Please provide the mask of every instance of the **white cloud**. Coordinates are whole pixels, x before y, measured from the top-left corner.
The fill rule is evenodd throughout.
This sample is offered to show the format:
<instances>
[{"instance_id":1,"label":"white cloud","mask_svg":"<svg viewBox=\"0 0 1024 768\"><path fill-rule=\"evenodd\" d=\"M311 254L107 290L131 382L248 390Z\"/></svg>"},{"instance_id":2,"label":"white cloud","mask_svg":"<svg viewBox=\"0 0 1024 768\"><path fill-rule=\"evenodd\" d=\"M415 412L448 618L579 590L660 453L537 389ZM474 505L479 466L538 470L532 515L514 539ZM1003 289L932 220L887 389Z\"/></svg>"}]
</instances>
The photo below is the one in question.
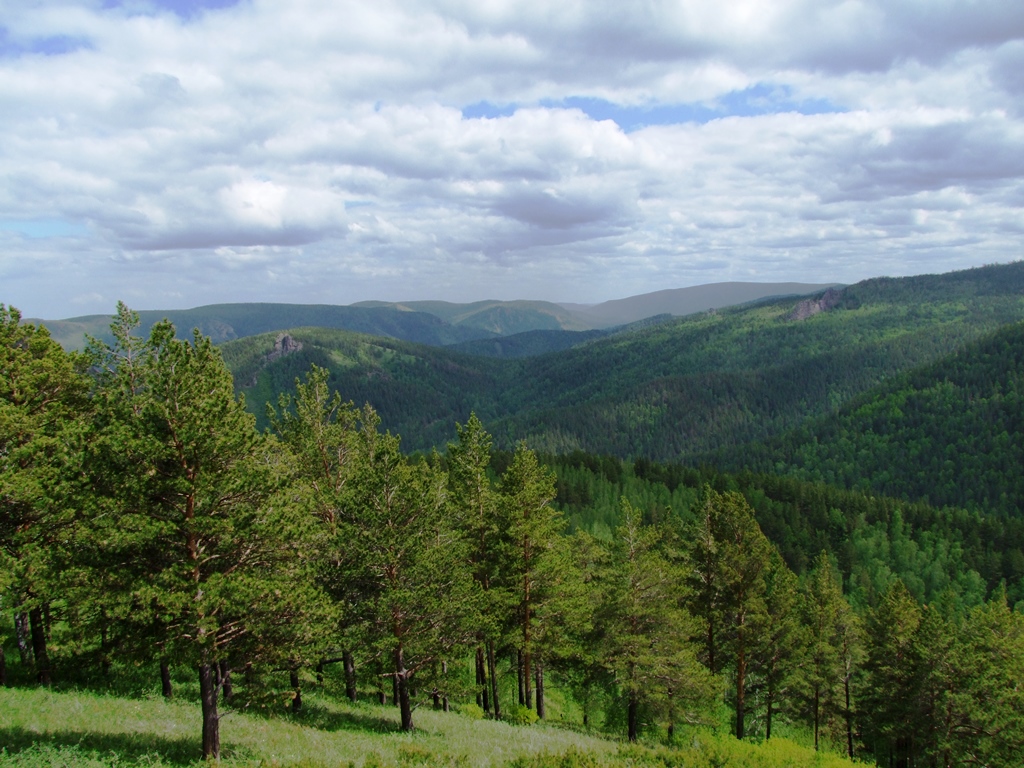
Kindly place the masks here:
<instances>
[{"instance_id":1,"label":"white cloud","mask_svg":"<svg viewBox=\"0 0 1024 768\"><path fill-rule=\"evenodd\" d=\"M717 3L696 0L538 4L452 0L362 3L319 0L214 2L204 11L169 1L36 3L0 0L0 104L0 283L2 300L37 315L66 316L72 306L107 313L120 296L143 308L247 300L351 302L371 298L541 298L591 302L664 287L728 279L846 281L883 273L933 271L1019 257L1024 185L1024 126L1021 111L1024 5L994 0L805 0ZM663 124L640 127L591 118L587 103L643 122L646 107ZM509 106L502 117L466 119L461 109L481 102Z\"/></svg>"}]
</instances>

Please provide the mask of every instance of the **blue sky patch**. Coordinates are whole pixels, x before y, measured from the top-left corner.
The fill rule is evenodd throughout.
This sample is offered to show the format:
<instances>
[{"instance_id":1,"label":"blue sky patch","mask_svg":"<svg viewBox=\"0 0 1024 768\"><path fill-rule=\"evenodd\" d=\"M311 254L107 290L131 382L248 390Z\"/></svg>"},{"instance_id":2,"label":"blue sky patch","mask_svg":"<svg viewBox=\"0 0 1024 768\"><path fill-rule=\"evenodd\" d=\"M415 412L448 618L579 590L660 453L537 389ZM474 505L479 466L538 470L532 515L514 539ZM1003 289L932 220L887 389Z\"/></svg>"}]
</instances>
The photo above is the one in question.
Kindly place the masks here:
<instances>
[{"instance_id":1,"label":"blue sky patch","mask_svg":"<svg viewBox=\"0 0 1024 768\"><path fill-rule=\"evenodd\" d=\"M237 5L243 0L150 0L148 4L156 11L169 11L183 19L191 19L206 10L215 10ZM130 0L106 0L104 8L126 8L130 11L136 11L141 3Z\"/></svg>"},{"instance_id":2,"label":"blue sky patch","mask_svg":"<svg viewBox=\"0 0 1024 768\"><path fill-rule=\"evenodd\" d=\"M12 39L8 29L0 25L0 57L11 58L27 54L40 54L49 56L62 55L82 49L88 49L93 48L91 42L85 38L62 35L43 37L20 41Z\"/></svg>"},{"instance_id":3,"label":"blue sky patch","mask_svg":"<svg viewBox=\"0 0 1024 768\"><path fill-rule=\"evenodd\" d=\"M40 239L58 237L68 237L84 235L89 231L84 224L63 219L30 219L26 220L0 220L0 230L17 233L31 239Z\"/></svg>"},{"instance_id":4,"label":"blue sky patch","mask_svg":"<svg viewBox=\"0 0 1024 768\"><path fill-rule=\"evenodd\" d=\"M759 84L743 90L731 92L710 103L661 104L636 106L623 106L601 99L586 97L571 97L558 101L541 102L544 107L578 108L594 120L613 120L627 133L650 126L689 123L706 123L716 119L735 116L746 117L783 113L820 114L844 111L825 100L797 100L788 86Z\"/></svg>"},{"instance_id":5,"label":"blue sky patch","mask_svg":"<svg viewBox=\"0 0 1024 768\"><path fill-rule=\"evenodd\" d=\"M747 117L785 113L796 113L808 115L842 112L846 111L824 99L797 99L791 87L768 84L759 84L746 89L729 93L712 102L696 102L676 104L655 104L635 106L620 105L600 98L573 96L558 100L542 100L538 106L555 109L578 109L595 121L612 120L628 133L650 126L690 123L704 123L731 116ZM486 101L480 101L462 108L463 119L507 117L515 113L521 104L496 104Z\"/></svg>"},{"instance_id":6,"label":"blue sky patch","mask_svg":"<svg viewBox=\"0 0 1024 768\"><path fill-rule=\"evenodd\" d=\"M462 117L466 119L495 118L511 116L517 109L519 105L513 104L497 105L487 101L480 101L462 108Z\"/></svg>"}]
</instances>

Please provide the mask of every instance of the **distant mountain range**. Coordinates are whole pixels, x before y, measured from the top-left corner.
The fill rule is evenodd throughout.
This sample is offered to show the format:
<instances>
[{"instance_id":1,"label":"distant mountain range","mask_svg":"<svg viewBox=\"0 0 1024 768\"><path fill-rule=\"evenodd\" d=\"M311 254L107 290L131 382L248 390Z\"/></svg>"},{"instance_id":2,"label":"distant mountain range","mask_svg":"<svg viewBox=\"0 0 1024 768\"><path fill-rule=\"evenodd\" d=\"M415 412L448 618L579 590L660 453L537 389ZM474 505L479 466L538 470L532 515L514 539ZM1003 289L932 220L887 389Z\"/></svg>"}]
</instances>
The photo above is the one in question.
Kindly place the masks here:
<instances>
[{"instance_id":1,"label":"distant mountain range","mask_svg":"<svg viewBox=\"0 0 1024 768\"><path fill-rule=\"evenodd\" d=\"M347 399L370 403L379 411L385 427L400 434L407 449L428 449L452 439L453 425L475 411L504 447L524 438L536 449L558 453L576 450L660 460L699 461L713 452L721 457L752 442L770 440L814 418L827 415L889 380L919 366L934 364L981 337L1024 319L1024 262L940 275L870 280L847 287L827 301L809 302L824 309L812 315L796 310L809 301L792 297L700 313L595 337L583 332L545 331L464 343L445 349L327 329L296 329L290 332L303 347L292 355L270 359L279 332L225 343L224 356L257 416L314 363L331 370L331 384ZM497 356L482 347L517 347ZM572 345L545 352L571 335Z\"/></svg>"},{"instance_id":2,"label":"distant mountain range","mask_svg":"<svg viewBox=\"0 0 1024 768\"><path fill-rule=\"evenodd\" d=\"M436 346L444 346L538 331L589 331L620 326L660 315L682 316L716 307L723 308L770 297L811 294L826 289L826 285L795 283L721 283L645 294L595 305L564 305L539 301L482 301L467 303L436 301L415 301L399 303L368 301L346 306L267 303L221 304L182 310L140 310L143 334L157 321L165 318L174 323L180 335L189 335L194 327L217 343L263 333L300 327L316 327L346 330ZM79 349L85 346L87 335L109 341L110 315L93 315L60 320L40 320L66 349ZM523 345L515 344L503 348L479 344L480 354L516 357ZM570 345L572 337L552 339L550 345L526 345L534 351L548 351Z\"/></svg>"},{"instance_id":3,"label":"distant mountain range","mask_svg":"<svg viewBox=\"0 0 1024 768\"><path fill-rule=\"evenodd\" d=\"M577 318L590 323L592 328L606 328L635 322L655 315L666 314L674 316L683 316L718 308L724 308L766 299L808 295L821 292L829 288L840 288L840 284L725 282L685 288L663 290L602 303L597 305L561 304L564 308L573 312Z\"/></svg>"}]
</instances>

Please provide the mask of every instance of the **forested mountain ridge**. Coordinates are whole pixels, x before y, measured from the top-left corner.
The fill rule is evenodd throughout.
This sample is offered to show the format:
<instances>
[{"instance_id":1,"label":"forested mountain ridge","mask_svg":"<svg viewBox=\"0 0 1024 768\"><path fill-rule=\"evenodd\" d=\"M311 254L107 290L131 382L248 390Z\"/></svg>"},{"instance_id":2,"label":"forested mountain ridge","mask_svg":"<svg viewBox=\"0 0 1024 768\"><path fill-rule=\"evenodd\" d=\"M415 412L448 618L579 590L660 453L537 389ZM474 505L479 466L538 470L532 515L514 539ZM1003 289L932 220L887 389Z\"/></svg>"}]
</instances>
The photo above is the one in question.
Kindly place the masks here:
<instances>
[{"instance_id":1,"label":"forested mountain ridge","mask_svg":"<svg viewBox=\"0 0 1024 768\"><path fill-rule=\"evenodd\" d=\"M438 346L497 335L479 328L453 326L431 313L407 311L386 307L353 307L345 306L247 303L243 304L221 304L182 310L152 310L139 312L141 330L148 332L159 320L168 319L185 338L195 328L218 344L234 339L301 326L332 328L407 340L433 346ZM93 315L65 320L44 322L52 336L66 349L79 350L85 348L87 335L110 343L110 317L106 315Z\"/></svg>"},{"instance_id":2,"label":"forested mountain ridge","mask_svg":"<svg viewBox=\"0 0 1024 768\"><path fill-rule=\"evenodd\" d=\"M522 300L512 301L489 300L467 303L457 303L441 301L384 302L378 301L359 302L351 306L358 308L388 308L401 311L413 311L431 314L456 327L479 329L495 335L502 336L537 330L560 330L577 331L592 330L595 325L575 312L550 302Z\"/></svg>"},{"instance_id":3,"label":"forested mountain ridge","mask_svg":"<svg viewBox=\"0 0 1024 768\"><path fill-rule=\"evenodd\" d=\"M930 365L909 371L853 399L836 413L807 422L795 430L765 443L736 446L708 456L707 460L719 466L773 472L886 495L1009 515L1019 515L1024 506L1024 481L1019 470L1024 463L1024 323L1015 323L999 330Z\"/></svg>"},{"instance_id":4,"label":"forested mountain ridge","mask_svg":"<svg viewBox=\"0 0 1024 768\"><path fill-rule=\"evenodd\" d=\"M589 342L557 353L514 360L488 360L384 340L361 339L327 332L294 332L309 341L301 353L263 366L246 398L256 414L313 359L331 370L331 384L347 398L374 405L386 427L402 434L408 450L442 444L444 424L464 419L474 410L492 430L499 446L523 437L540 450L556 453L577 450L664 460L692 460L713 450L775 436L811 417L825 414L889 378L940 359L973 340L1024 318L1024 262L939 275L874 279L844 288L837 307L802 321L789 319L799 300L788 299L700 314ZM273 337L245 341L248 356L225 344L225 357L232 369L250 371L238 383L247 385ZM332 348L354 344L369 350L331 363Z\"/></svg>"},{"instance_id":5,"label":"forested mountain ridge","mask_svg":"<svg viewBox=\"0 0 1024 768\"><path fill-rule=\"evenodd\" d=\"M599 327L606 327L634 322L656 314L669 314L675 316L683 316L705 311L761 301L772 298L809 295L821 292L829 288L840 288L840 284L725 282L685 288L663 290L622 299L611 300L595 305L563 304Z\"/></svg>"},{"instance_id":6,"label":"forested mountain ridge","mask_svg":"<svg viewBox=\"0 0 1024 768\"><path fill-rule=\"evenodd\" d=\"M665 313L679 315L713 306L729 306L781 292L809 294L817 285L744 283L740 284L715 284L631 297L592 307L581 305L577 308L541 301L482 301L467 303L436 301L391 302L367 301L345 306L272 303L218 304L187 309L139 311L142 329L147 332L158 320L167 319L186 337L194 327L217 343L267 332L282 331L301 326L332 328L440 346L534 331L572 331L605 330ZM92 315L59 320L31 321L44 323L55 340L68 350L84 349L88 335L110 343L109 315ZM546 346L530 345L533 353L567 348L567 337ZM605 308L626 306L629 310L605 312Z\"/></svg>"}]
</instances>

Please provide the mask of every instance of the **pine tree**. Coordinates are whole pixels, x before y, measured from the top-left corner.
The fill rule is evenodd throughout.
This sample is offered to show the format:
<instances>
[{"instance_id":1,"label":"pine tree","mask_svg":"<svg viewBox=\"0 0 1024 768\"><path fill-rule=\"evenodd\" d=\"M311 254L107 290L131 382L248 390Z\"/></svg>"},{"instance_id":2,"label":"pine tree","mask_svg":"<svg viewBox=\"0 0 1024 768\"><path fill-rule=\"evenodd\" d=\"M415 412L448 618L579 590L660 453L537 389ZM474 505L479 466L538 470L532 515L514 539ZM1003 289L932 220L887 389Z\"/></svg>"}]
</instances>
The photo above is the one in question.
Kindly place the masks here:
<instances>
[{"instance_id":1,"label":"pine tree","mask_svg":"<svg viewBox=\"0 0 1024 768\"><path fill-rule=\"evenodd\" d=\"M788 568L777 551L773 550L765 576L764 611L756 615L751 632L756 639L751 651L751 673L756 682L754 691L765 705L765 739L771 739L774 719L780 710L785 711L785 702L791 698L798 683L806 642L805 633L800 623L798 579Z\"/></svg>"},{"instance_id":2,"label":"pine tree","mask_svg":"<svg viewBox=\"0 0 1024 768\"><path fill-rule=\"evenodd\" d=\"M499 490L503 540L501 549L500 584L512 597L515 645L522 660L521 669L524 703L527 708L533 708L534 673L533 664L537 644L538 622L543 615L539 608L553 594L545 580L557 541L566 527L564 518L551 504L555 496L555 479L553 474L539 463L535 453L521 443L517 447L511 463L501 477Z\"/></svg>"},{"instance_id":3,"label":"pine tree","mask_svg":"<svg viewBox=\"0 0 1024 768\"><path fill-rule=\"evenodd\" d=\"M622 499L622 520L611 547L609 562L597 582L603 598L594 623L602 628L602 659L614 675L627 706L627 737L634 742L639 736L641 706L666 712L670 705L689 722L698 722L711 705L718 691L714 678L697 659L693 639L699 627L683 606L684 591L680 589L681 573L659 550L664 534L658 526L643 526L641 513Z\"/></svg>"},{"instance_id":4,"label":"pine tree","mask_svg":"<svg viewBox=\"0 0 1024 768\"><path fill-rule=\"evenodd\" d=\"M357 584L340 577L333 563L339 558L334 546L338 541L340 517L352 503L355 479L361 463L359 428L361 421L376 424L376 415L370 410L358 411L351 402L343 402L339 393L330 391L328 370L313 365L303 381L295 380L295 395L284 393L280 396L277 410L268 406L270 426L291 455L288 498L302 513L311 516L304 547L313 577L329 598L330 610L325 610L322 629L303 658L296 656L289 664L294 668L314 660L320 671L326 660L342 661L345 666L347 694L352 701L356 699L354 657L350 649L359 643L351 608L361 600Z\"/></svg>"},{"instance_id":5,"label":"pine tree","mask_svg":"<svg viewBox=\"0 0 1024 768\"><path fill-rule=\"evenodd\" d=\"M882 596L869 624L870 641L866 669L868 676L868 706L871 712L871 723L875 736L874 753L878 761L893 768L907 768L914 764L919 748L916 742L919 725L918 696L920 661L919 654L918 631L921 621L921 610L900 579L895 579Z\"/></svg>"},{"instance_id":6,"label":"pine tree","mask_svg":"<svg viewBox=\"0 0 1024 768\"><path fill-rule=\"evenodd\" d=\"M1024 679L1024 615L1007 607L1005 587L1000 586L987 603L970 610L953 647L956 678L947 695L945 702L949 724L948 733L940 743L941 755L947 765L1017 766L1024 751L1024 690L1020 682Z\"/></svg>"},{"instance_id":7,"label":"pine tree","mask_svg":"<svg viewBox=\"0 0 1024 768\"><path fill-rule=\"evenodd\" d=\"M75 499L81 489L80 454L90 381L84 374L87 357L66 354L44 327L22 322L18 310L0 305L0 554L0 581L16 610L29 616L34 660L38 682L45 684L52 682L43 613L57 587L55 583L61 569L55 562L59 549L73 538Z\"/></svg>"},{"instance_id":8,"label":"pine tree","mask_svg":"<svg viewBox=\"0 0 1024 768\"><path fill-rule=\"evenodd\" d=\"M504 615L508 613L510 596L507 589L502 589L496 578L500 552L498 497L488 473L492 440L474 412L465 426L456 424L458 441L448 445L448 502L452 517L465 540L473 577L484 594L484 608L478 619L478 644L475 661L478 704L487 712L492 710L496 720L501 717L496 665L496 643L500 636Z\"/></svg>"},{"instance_id":9,"label":"pine tree","mask_svg":"<svg viewBox=\"0 0 1024 768\"><path fill-rule=\"evenodd\" d=\"M115 329L116 345L107 351L92 465L103 513L92 520L90 535L98 555L95 602L108 602L122 612L121 619L134 630L124 633L138 655L150 654L193 666L199 673L203 718L203 757L220 757L218 697L223 680L220 663L240 654L250 661L287 659L297 638L295 630L308 608L311 593L302 574L302 525L292 505L274 503L282 475L273 442L256 433L253 419L235 397L231 377L212 342L196 332L191 343L175 339L173 325L158 322L144 344L127 333L138 319L122 305ZM117 563L118 581L102 578L110 563Z\"/></svg>"},{"instance_id":10,"label":"pine tree","mask_svg":"<svg viewBox=\"0 0 1024 768\"><path fill-rule=\"evenodd\" d=\"M805 681L804 689L805 707L813 728L815 749L820 749L822 727L830 723L835 714L841 710L839 689L846 673L843 657L843 627L846 623L845 618L850 609L843 596L840 579L827 553L822 552L814 562L813 568L807 575L804 584L802 606L802 623L806 627L808 644L804 671Z\"/></svg>"},{"instance_id":11,"label":"pine tree","mask_svg":"<svg viewBox=\"0 0 1024 768\"><path fill-rule=\"evenodd\" d=\"M481 592L468 568L464 541L452 524L444 498L447 481L436 460L411 463L400 453L398 437L377 433L377 418L364 418L359 434L358 463L349 504L339 515L338 538L333 550L339 554L340 577L357 585L361 605L355 607L361 616L367 641L381 663L390 665L397 692L403 730L413 730L410 680L417 675L427 684L440 682L430 678L456 650L472 640L476 629L473 619L480 611Z\"/></svg>"},{"instance_id":12,"label":"pine tree","mask_svg":"<svg viewBox=\"0 0 1024 768\"><path fill-rule=\"evenodd\" d=\"M691 611L703 621L705 627L704 656L713 674L729 665L734 673L735 735L741 739L745 736L747 678L752 646L757 642L756 627L765 613L765 573L769 564L772 548L754 519L753 512L742 495L734 492L719 493L705 485L697 506L697 517L688 537L688 554L691 567L687 581L693 591L690 600Z\"/></svg>"}]
</instances>

